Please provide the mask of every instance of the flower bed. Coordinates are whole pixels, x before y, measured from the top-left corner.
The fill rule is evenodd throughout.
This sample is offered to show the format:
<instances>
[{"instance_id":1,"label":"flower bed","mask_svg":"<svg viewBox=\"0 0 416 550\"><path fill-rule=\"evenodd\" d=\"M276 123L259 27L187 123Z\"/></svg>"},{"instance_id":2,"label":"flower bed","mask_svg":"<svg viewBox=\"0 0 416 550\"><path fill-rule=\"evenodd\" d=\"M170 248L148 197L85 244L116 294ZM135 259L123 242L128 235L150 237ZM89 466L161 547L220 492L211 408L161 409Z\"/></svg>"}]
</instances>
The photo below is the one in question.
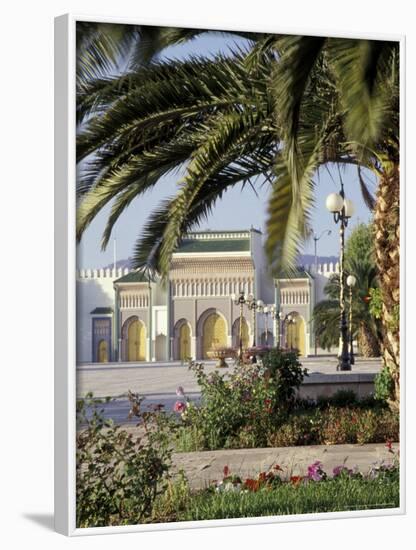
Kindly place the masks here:
<instances>
[{"instance_id":1,"label":"flower bed","mask_svg":"<svg viewBox=\"0 0 416 550\"><path fill-rule=\"evenodd\" d=\"M277 515L391 508L399 506L399 458L392 448L391 444L387 444L393 456L391 462L382 461L373 465L367 473L359 472L356 468L350 469L343 464L336 467L329 474L325 471L322 463L317 461L309 465L306 476L291 475L276 464L271 470L259 473L258 477L244 479L234 474L225 465L222 479L209 488L192 494L183 479L171 490L170 495L162 497L164 507L159 501L157 509L159 514L164 510L164 521L199 520L266 516Z\"/></svg>"},{"instance_id":2,"label":"flower bed","mask_svg":"<svg viewBox=\"0 0 416 550\"><path fill-rule=\"evenodd\" d=\"M181 413L177 442L177 450L188 450L227 448L235 446L235 438L240 435L243 446L267 446L267 435L274 426L281 424L289 410L293 407L295 394L306 373L298 361L296 354L276 352L268 363L263 359L263 363L236 366L235 370L230 374L206 373L201 363L191 363L190 368L194 373L201 389L201 406L196 406L184 395L183 388L178 388L177 395L182 398L175 404L174 410ZM197 438L202 447L196 447L193 436ZM191 448L185 448L184 440L191 443Z\"/></svg>"},{"instance_id":3,"label":"flower bed","mask_svg":"<svg viewBox=\"0 0 416 550\"><path fill-rule=\"evenodd\" d=\"M135 524L139 523L262 516L397 507L399 503L399 460L389 441L386 446L392 455L392 461L375 463L368 472L363 473L340 464L330 472L326 472L322 463L318 461L310 464L304 476L294 475L277 464L268 471L260 472L257 476L243 479L225 466L222 478L206 489L192 492L183 471L176 479L171 474L172 436L179 428L177 424L156 405L154 411L142 411L142 399L136 394L128 393L131 404L130 416L135 418L141 429L141 437L134 437L122 428L104 419L100 400L96 400L90 395L78 402L78 417L80 429L77 433L77 526L82 527ZM178 401L176 407L179 415L186 415L193 406L185 402L183 388L178 388Z\"/></svg>"},{"instance_id":4,"label":"flower bed","mask_svg":"<svg viewBox=\"0 0 416 550\"><path fill-rule=\"evenodd\" d=\"M302 368L295 353L274 350L264 356L261 363L236 366L234 373L222 375L216 372L207 375L202 364L192 363L190 367L196 375L201 391L201 405L197 406L187 398L182 387L178 388L178 399L173 410L180 414L175 446L177 451L214 450L224 448L244 448L356 443L382 443L388 440L399 441L399 416L388 409L382 402L372 399L358 401L352 392L342 391L330 399L321 399L316 402L296 401L295 393L306 373Z\"/></svg>"}]
</instances>

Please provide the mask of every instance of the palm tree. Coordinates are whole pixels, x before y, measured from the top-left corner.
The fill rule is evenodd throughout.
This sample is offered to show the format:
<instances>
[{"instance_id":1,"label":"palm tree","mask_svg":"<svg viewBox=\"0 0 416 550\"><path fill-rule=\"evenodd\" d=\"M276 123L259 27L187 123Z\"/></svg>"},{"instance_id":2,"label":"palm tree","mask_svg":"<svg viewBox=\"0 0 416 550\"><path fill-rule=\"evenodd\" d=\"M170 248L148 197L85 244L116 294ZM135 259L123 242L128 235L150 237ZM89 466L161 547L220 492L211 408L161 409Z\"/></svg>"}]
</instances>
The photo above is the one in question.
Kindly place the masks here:
<instances>
[{"instance_id":1,"label":"palm tree","mask_svg":"<svg viewBox=\"0 0 416 550\"><path fill-rule=\"evenodd\" d=\"M358 178L361 182L360 167L365 166L376 174L379 182L374 211L375 239L375 254L383 305L382 321L384 338L383 345L384 364L388 367L394 382L394 406L398 408L400 397L400 380L399 367L400 355L399 320L400 279L399 274L399 231L400 223L399 208L400 188L399 166L399 43L384 41L356 40L338 38L304 37L284 37L280 42L282 54L274 74L274 89L278 111L277 118L284 130L285 152L293 185L298 185L298 173L304 161L299 145L298 124L309 94L310 83L317 65L326 63L330 69L336 91L336 108L341 117L344 139L348 150L358 168ZM270 258L274 257L271 239L269 250Z\"/></svg>"},{"instance_id":2,"label":"palm tree","mask_svg":"<svg viewBox=\"0 0 416 550\"><path fill-rule=\"evenodd\" d=\"M352 290L353 338L357 339L360 352L365 357L380 357L382 333L378 322L370 313L367 301L369 289L375 286L374 274L365 270L361 265L357 265L353 272L357 280L356 285ZM313 316L317 337L321 347L329 349L339 344L339 325L340 321L339 292L340 283L338 274L333 274L323 290L329 298L320 302L315 306ZM373 266L372 271L376 271Z\"/></svg>"},{"instance_id":3,"label":"palm tree","mask_svg":"<svg viewBox=\"0 0 416 550\"><path fill-rule=\"evenodd\" d=\"M372 289L378 288L378 273L375 265L374 242L374 229L373 224L367 225L362 223L356 226L352 231L346 243L345 252L345 262L346 278L350 273L356 277L356 283L352 290L353 318L353 335L358 341L359 349L364 357L378 357L380 353L382 340L382 332L379 320L372 314L368 302L368 297ZM328 298L320 302L314 307L314 318L317 335L322 347L329 348L339 344L339 328L340 316L339 303L340 279L338 274L334 274L327 283L324 290Z\"/></svg>"},{"instance_id":4,"label":"palm tree","mask_svg":"<svg viewBox=\"0 0 416 550\"><path fill-rule=\"evenodd\" d=\"M89 80L82 79L78 91L78 118L81 125L77 147L78 160L90 158L79 184L78 238L103 206L114 200L102 244L107 245L114 223L134 198L155 185L167 172L185 170L185 175L180 179L177 195L166 201L152 214L136 246L134 260L136 267L145 266L166 275L172 254L185 232L202 221L227 188L241 182L245 185L270 184L271 192L266 250L275 272L293 264L306 233L313 196L314 176L320 166L331 162L355 164L364 199L372 206L372 199L361 177L360 168L364 166L376 173L380 180L375 210L376 254L384 302L383 323L385 328L384 357L395 380L397 403L399 398L399 337L397 315L399 300L398 204L399 186L398 95L398 45L393 42L280 36L258 36L250 49L211 59L200 57L185 61L152 62L116 77L103 76Z\"/></svg>"}]
</instances>

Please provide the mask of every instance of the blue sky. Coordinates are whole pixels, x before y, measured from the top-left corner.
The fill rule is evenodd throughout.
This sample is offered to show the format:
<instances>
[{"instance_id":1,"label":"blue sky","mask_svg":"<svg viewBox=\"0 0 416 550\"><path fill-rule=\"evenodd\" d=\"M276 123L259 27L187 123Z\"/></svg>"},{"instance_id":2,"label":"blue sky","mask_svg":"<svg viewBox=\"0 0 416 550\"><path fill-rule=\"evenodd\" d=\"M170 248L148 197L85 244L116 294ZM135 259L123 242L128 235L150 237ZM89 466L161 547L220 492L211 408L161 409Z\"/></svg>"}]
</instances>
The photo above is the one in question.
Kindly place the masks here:
<instances>
[{"instance_id":1,"label":"blue sky","mask_svg":"<svg viewBox=\"0 0 416 550\"><path fill-rule=\"evenodd\" d=\"M226 193L207 220L201 225L201 229L240 229L254 227L264 230L267 214L267 205L269 189L266 185L257 188L258 196L249 186L243 187L238 185ZM119 219L113 231L113 237L116 241L117 259L125 259L131 256L135 242L148 216L156 205L164 198L175 193L176 185L180 177L176 175L163 178L153 190L135 200ZM322 237L318 244L318 255L338 255L339 238L337 228L332 219L332 215L325 209L325 199L328 194L339 190L339 178L338 171L335 167L328 170L324 169L316 175L315 202L311 217L312 227L316 234L326 229L332 229L332 235ZM79 268L95 268L110 264L113 260L113 239L110 243L106 251L101 251L100 240L111 205L102 210L86 231L77 249L77 264ZM220 52L226 53L234 44L243 45L245 41L220 35L202 36L187 44L170 48L164 52L163 57L170 58L182 58L194 54L208 55ZM348 166L341 173L347 197L353 200L357 210L351 221L347 234L357 223L370 221L371 213L365 205L360 193L356 168ZM373 193L377 190L375 177L367 170L363 174ZM303 253L313 254L313 240L305 244Z\"/></svg>"}]
</instances>

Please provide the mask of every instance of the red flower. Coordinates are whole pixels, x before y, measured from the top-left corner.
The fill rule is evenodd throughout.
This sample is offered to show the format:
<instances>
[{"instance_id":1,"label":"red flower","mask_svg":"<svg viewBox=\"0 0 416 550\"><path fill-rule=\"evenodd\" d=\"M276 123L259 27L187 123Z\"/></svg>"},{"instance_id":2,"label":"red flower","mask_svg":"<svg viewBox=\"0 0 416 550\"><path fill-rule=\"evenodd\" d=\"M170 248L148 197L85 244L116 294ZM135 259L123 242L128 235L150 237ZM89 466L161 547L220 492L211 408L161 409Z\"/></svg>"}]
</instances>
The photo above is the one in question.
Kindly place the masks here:
<instances>
[{"instance_id":1,"label":"red flower","mask_svg":"<svg viewBox=\"0 0 416 550\"><path fill-rule=\"evenodd\" d=\"M296 486L299 485L303 478L301 477L303 476L291 476L290 481L292 484Z\"/></svg>"},{"instance_id":2,"label":"red flower","mask_svg":"<svg viewBox=\"0 0 416 550\"><path fill-rule=\"evenodd\" d=\"M266 412L271 413L272 411L272 404L271 399L265 399L264 402L265 407L266 411Z\"/></svg>"},{"instance_id":3,"label":"red flower","mask_svg":"<svg viewBox=\"0 0 416 550\"><path fill-rule=\"evenodd\" d=\"M223 473L224 477L227 477L229 475L230 471L229 467L227 466L229 465L225 465L223 469Z\"/></svg>"},{"instance_id":4,"label":"red flower","mask_svg":"<svg viewBox=\"0 0 416 550\"><path fill-rule=\"evenodd\" d=\"M184 411L186 408L186 404L180 401L176 401L173 408L174 411L180 413L184 412Z\"/></svg>"},{"instance_id":5,"label":"red flower","mask_svg":"<svg viewBox=\"0 0 416 550\"><path fill-rule=\"evenodd\" d=\"M387 440L385 445L389 452L393 453L394 452L392 446L392 442L391 440Z\"/></svg>"},{"instance_id":6,"label":"red flower","mask_svg":"<svg viewBox=\"0 0 416 550\"><path fill-rule=\"evenodd\" d=\"M283 471L283 470L279 464L276 464L274 467L275 470L278 471Z\"/></svg>"},{"instance_id":7,"label":"red flower","mask_svg":"<svg viewBox=\"0 0 416 550\"><path fill-rule=\"evenodd\" d=\"M249 490L254 492L258 491L259 487L259 482L260 481L249 478L247 478L244 483L245 487Z\"/></svg>"}]
</instances>

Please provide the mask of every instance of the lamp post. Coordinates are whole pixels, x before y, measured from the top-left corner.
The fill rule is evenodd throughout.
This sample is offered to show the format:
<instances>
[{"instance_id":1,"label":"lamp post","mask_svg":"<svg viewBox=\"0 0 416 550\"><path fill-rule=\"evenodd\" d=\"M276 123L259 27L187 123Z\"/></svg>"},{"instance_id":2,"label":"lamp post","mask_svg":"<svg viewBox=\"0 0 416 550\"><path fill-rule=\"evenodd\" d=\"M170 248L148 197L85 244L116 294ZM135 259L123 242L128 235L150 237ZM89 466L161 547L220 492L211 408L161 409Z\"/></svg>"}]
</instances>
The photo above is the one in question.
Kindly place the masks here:
<instances>
[{"instance_id":1,"label":"lamp post","mask_svg":"<svg viewBox=\"0 0 416 550\"><path fill-rule=\"evenodd\" d=\"M276 346L279 350L280 347L280 321L283 316L283 313L275 306L277 305L272 305L270 308L270 313L271 317L275 323L276 345Z\"/></svg>"},{"instance_id":2,"label":"lamp post","mask_svg":"<svg viewBox=\"0 0 416 550\"><path fill-rule=\"evenodd\" d=\"M346 282L349 288L349 326L350 344L349 342L350 350L349 348L350 363L351 365L355 364L355 361L353 347L353 338L352 315L352 290L356 283L356 277L353 275L349 275Z\"/></svg>"},{"instance_id":3,"label":"lamp post","mask_svg":"<svg viewBox=\"0 0 416 550\"><path fill-rule=\"evenodd\" d=\"M321 232L319 236L317 236L314 231L313 233L314 247L314 257L315 277L318 272L318 264L317 245L318 241L325 235L330 236L332 232L331 230L327 229L326 229ZM313 322L314 341L315 347L315 355L316 357L317 353L318 342L314 327L315 323ZM314 299L314 306L316 306L316 301L317 293L315 288Z\"/></svg>"},{"instance_id":4,"label":"lamp post","mask_svg":"<svg viewBox=\"0 0 416 550\"><path fill-rule=\"evenodd\" d=\"M341 182L341 188L340 193L331 193L326 200L326 207L333 215L334 221L336 224L340 223L340 295L339 299L340 303L340 330L341 352L338 363L337 370L343 371L347 371L351 370L351 366L350 357L348 351L348 330L346 318L344 292L344 257L345 235L345 229L348 225L348 221L354 213L354 207L353 202L345 198L343 185Z\"/></svg>"},{"instance_id":5,"label":"lamp post","mask_svg":"<svg viewBox=\"0 0 416 550\"><path fill-rule=\"evenodd\" d=\"M241 289L237 298L235 294L231 294L231 298L235 304L240 306L239 329L239 352L238 356L240 364L242 362L243 350L242 334L243 312L243 305L247 302L247 298L244 293Z\"/></svg>"},{"instance_id":6,"label":"lamp post","mask_svg":"<svg viewBox=\"0 0 416 550\"><path fill-rule=\"evenodd\" d=\"M268 343L268 317L270 312L270 308L268 306L264 306L263 311L264 316L265 314L265 344L267 347Z\"/></svg>"},{"instance_id":7,"label":"lamp post","mask_svg":"<svg viewBox=\"0 0 416 550\"><path fill-rule=\"evenodd\" d=\"M247 298L247 304L250 310L252 310L253 314L253 348L257 347L256 346L256 331L257 333L256 324L256 316L257 310L263 311L264 305L263 300L256 300L251 293ZM255 352L252 357L252 363L257 363Z\"/></svg>"},{"instance_id":8,"label":"lamp post","mask_svg":"<svg viewBox=\"0 0 416 550\"><path fill-rule=\"evenodd\" d=\"M317 251L317 244L320 239L325 235L331 236L332 231L328 229L325 229L325 231L324 229L318 237L315 233L313 233L314 247L314 251L315 269L315 273L317 273L318 267L318 263L317 258L318 260Z\"/></svg>"}]
</instances>

